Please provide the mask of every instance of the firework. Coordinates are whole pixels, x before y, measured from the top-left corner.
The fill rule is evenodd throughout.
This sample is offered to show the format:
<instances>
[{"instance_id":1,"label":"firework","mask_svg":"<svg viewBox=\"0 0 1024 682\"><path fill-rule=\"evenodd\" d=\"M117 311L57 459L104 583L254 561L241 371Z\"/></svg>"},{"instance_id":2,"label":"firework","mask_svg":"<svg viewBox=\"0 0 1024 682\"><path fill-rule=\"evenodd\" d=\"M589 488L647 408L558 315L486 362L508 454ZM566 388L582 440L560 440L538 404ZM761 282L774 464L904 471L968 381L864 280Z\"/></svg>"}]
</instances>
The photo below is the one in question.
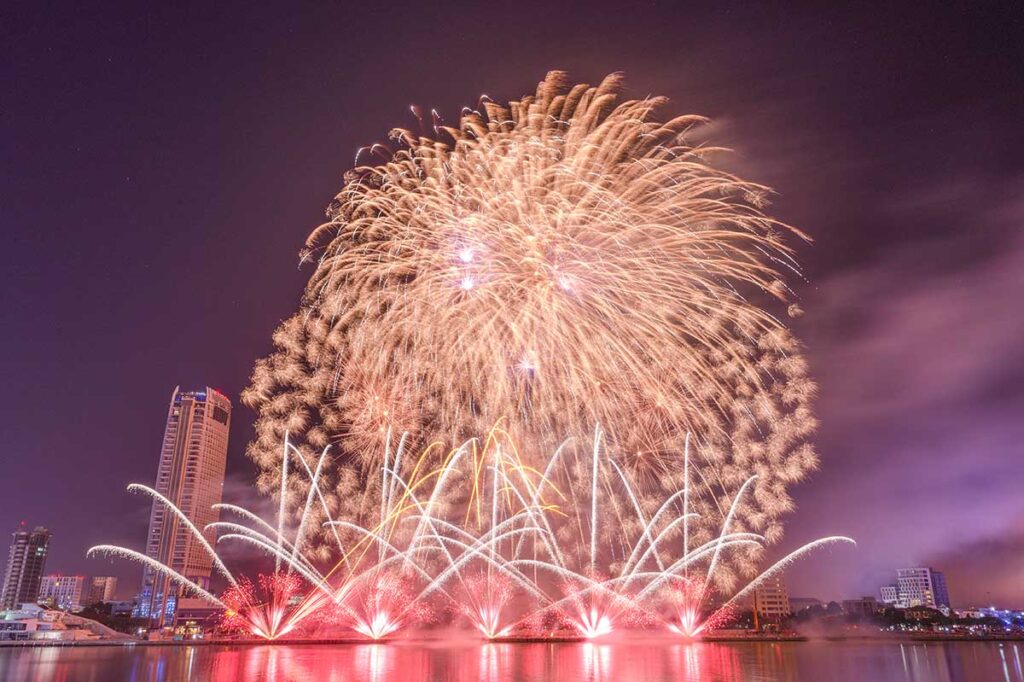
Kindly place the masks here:
<instances>
[{"instance_id":1,"label":"firework","mask_svg":"<svg viewBox=\"0 0 1024 682\"><path fill-rule=\"evenodd\" d=\"M304 581L295 573L277 573L258 576L259 590L247 578L243 578L227 589L220 598L225 606L220 625L224 631L249 633L268 640L273 640L295 632L300 626L312 624L310 616L319 613L326 600L321 595L312 599L304 599L305 588Z\"/></svg>"},{"instance_id":2,"label":"firework","mask_svg":"<svg viewBox=\"0 0 1024 682\"><path fill-rule=\"evenodd\" d=\"M671 615L667 622L669 630L688 638L695 638L705 632L717 629L734 619L736 608L730 603L718 606L708 603L715 599L715 589L702 577L679 577L666 592L665 600L668 604Z\"/></svg>"},{"instance_id":3,"label":"firework","mask_svg":"<svg viewBox=\"0 0 1024 682\"><path fill-rule=\"evenodd\" d=\"M609 76L599 86L569 85L554 71L530 95L502 107L488 99L448 127L436 115L418 131L393 130L391 147L376 145L362 154L301 258L315 265L298 311L275 332L275 353L258 363L243 400L259 412L250 455L260 467L259 488L278 499L276 526L232 504L220 506L240 518L198 529L165 499L138 485L183 521L230 586L221 598L169 568L123 547L93 548L142 561L178 585L232 612L228 621L270 640L308 623L329 623L372 639L391 637L447 612L490 639L569 631L590 639L623 629L659 627L693 637L726 621L735 603L790 562L823 545L851 541L838 535L811 542L758 573L763 548L781 537L781 517L793 507L786 488L818 464L809 439L816 425L809 404L815 390L797 344L772 309L798 314L782 275L799 272L786 238L803 235L763 213L768 190L725 172L711 162L719 149L694 143L702 117L662 117L663 97L621 102L619 76ZM213 532L274 558L275 574L259 583L264 595L231 574L203 533Z\"/></svg>"},{"instance_id":4,"label":"firework","mask_svg":"<svg viewBox=\"0 0 1024 682\"><path fill-rule=\"evenodd\" d=\"M300 631L304 625L332 623L375 641L430 621L452 603L484 637L544 637L569 628L582 638L596 638L621 629L661 627L694 637L725 621L731 605L794 560L823 545L851 541L843 537L823 538L803 546L721 598L729 555L766 543L765 536L732 528L754 479L739 486L724 513L712 520L719 530L710 540L693 543L689 527L700 515L690 509L687 486L670 494L648 514L638 500L635 481L601 446L599 430L584 462L573 462L565 445L550 457L546 472L527 467L505 436L488 439L483 449L469 441L450 453L436 469L424 467L433 458L428 450L413 459L411 479L396 472L402 451L384 457L380 481L385 493L378 511L363 519L331 519L325 523L337 532L341 559L319 568L304 539L305 517L292 529L274 525L237 506L219 505L245 522L219 521L203 529L186 526L194 536L217 530L219 542L240 542L280 561L281 571L260 578L258 591L248 579L233 576L210 544L202 544L231 585L220 598L179 573L129 549L103 545L89 551L133 558L225 611L224 626L270 640ZM565 490L565 477L582 464L591 472L590 491L583 503ZM449 487L470 483L468 512L443 502L451 497ZM287 443L281 477L288 486L287 462L302 459L302 451ZM319 499L318 471L300 467L311 487L310 499ZM165 499L156 498L176 515L182 513Z\"/></svg>"},{"instance_id":5,"label":"firework","mask_svg":"<svg viewBox=\"0 0 1024 682\"><path fill-rule=\"evenodd\" d=\"M714 167L712 157L721 150L692 142L700 116L661 117L664 98L619 101L620 77L610 75L598 87L570 86L554 71L528 96L502 107L488 99L450 126L435 118L417 131L395 130L388 153L381 144L356 158L380 161L353 169L328 213L330 219L311 233L302 259L316 264L299 309L274 335L275 353L258 363L243 399L258 410L257 437L248 451L260 467L263 492L279 492L280 443L286 431L311 448L338 447L322 474L326 501L334 516L363 516L385 493L367 474L377 470L394 434L407 433L415 444L460 442L500 422L514 436L532 467L545 468L544 454L565 436L585 441L600 423L622 466L636 475L640 495L679 488L678 454L684 432L698 444L704 478L691 488L691 507L704 513L691 529L696 540L710 540L715 530L703 522L753 474L758 476L735 523L777 541L782 531L778 518L792 507L785 488L817 464L807 439L816 425L808 405L814 389L797 344L776 316L758 304L789 296L781 274L798 272L785 238L797 232L762 213L767 190ZM291 509L300 510L309 486L298 479L287 493ZM337 540L320 532L319 549L325 555ZM316 453L303 451L311 468Z\"/></svg>"}]
</instances>

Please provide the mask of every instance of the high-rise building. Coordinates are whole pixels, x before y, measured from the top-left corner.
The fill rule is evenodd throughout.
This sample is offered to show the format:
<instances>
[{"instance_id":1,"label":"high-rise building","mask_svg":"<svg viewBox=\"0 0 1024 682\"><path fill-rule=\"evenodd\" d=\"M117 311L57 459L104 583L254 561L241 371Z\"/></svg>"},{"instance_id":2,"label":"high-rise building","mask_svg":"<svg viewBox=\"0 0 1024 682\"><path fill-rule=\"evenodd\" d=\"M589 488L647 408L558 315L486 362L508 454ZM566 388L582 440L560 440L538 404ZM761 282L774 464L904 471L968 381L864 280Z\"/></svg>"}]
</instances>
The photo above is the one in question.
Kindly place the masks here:
<instances>
[{"instance_id":1,"label":"high-rise building","mask_svg":"<svg viewBox=\"0 0 1024 682\"><path fill-rule=\"evenodd\" d=\"M950 607L949 598L944 576L941 572L927 567L916 567L897 570L897 584L900 600L905 607L924 606L932 608Z\"/></svg>"},{"instance_id":2,"label":"high-rise building","mask_svg":"<svg viewBox=\"0 0 1024 682\"><path fill-rule=\"evenodd\" d=\"M754 591L753 606L757 613L758 617L770 621L778 621L789 616L791 612L788 594L785 583L780 575L768 579L761 583Z\"/></svg>"},{"instance_id":3,"label":"high-rise building","mask_svg":"<svg viewBox=\"0 0 1024 682\"><path fill-rule=\"evenodd\" d=\"M882 602L901 608L908 608L922 606L937 609L947 609L951 606L948 591L943 573L927 567L897 569L897 580L895 584L883 586L880 591Z\"/></svg>"},{"instance_id":4,"label":"high-rise building","mask_svg":"<svg viewBox=\"0 0 1024 682\"><path fill-rule=\"evenodd\" d=\"M85 576L66 576L57 574L44 576L41 581L37 602L41 603L50 602L55 608L65 611L79 611L83 604L82 599L85 586Z\"/></svg>"},{"instance_id":5,"label":"high-rise building","mask_svg":"<svg viewBox=\"0 0 1024 682\"><path fill-rule=\"evenodd\" d=\"M94 604L100 602L110 602L114 600L117 584L117 577L109 576L96 576L90 578L87 593L85 600L85 604Z\"/></svg>"},{"instance_id":6,"label":"high-rise building","mask_svg":"<svg viewBox=\"0 0 1024 682\"><path fill-rule=\"evenodd\" d=\"M14 532L5 573L2 594L0 594L0 609L8 610L17 608L24 603L34 604L37 598L45 565L51 533L44 527L36 527L33 531L21 530Z\"/></svg>"},{"instance_id":7,"label":"high-rise building","mask_svg":"<svg viewBox=\"0 0 1024 682\"><path fill-rule=\"evenodd\" d=\"M156 480L155 489L179 508L192 524L201 529L219 519L219 514L212 506L221 502L227 453L231 403L226 396L209 387L204 390L183 392L178 386L173 393L168 413ZM212 567L212 559L184 523L161 502L153 500L146 551L148 556L208 588ZM144 572L136 616L150 619L153 625L162 626L172 624L181 588L164 576L147 568ZM216 539L211 531L207 540L213 543Z\"/></svg>"}]
</instances>

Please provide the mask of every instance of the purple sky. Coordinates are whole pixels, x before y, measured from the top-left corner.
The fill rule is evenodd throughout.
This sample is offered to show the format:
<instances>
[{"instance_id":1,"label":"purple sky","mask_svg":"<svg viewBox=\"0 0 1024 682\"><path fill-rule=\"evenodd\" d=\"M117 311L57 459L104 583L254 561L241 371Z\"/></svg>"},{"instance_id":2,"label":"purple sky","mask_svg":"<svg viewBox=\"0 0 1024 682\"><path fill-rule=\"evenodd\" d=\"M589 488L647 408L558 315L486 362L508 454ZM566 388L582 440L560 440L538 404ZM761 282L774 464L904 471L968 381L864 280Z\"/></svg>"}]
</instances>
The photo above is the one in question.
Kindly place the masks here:
<instances>
[{"instance_id":1,"label":"purple sky","mask_svg":"<svg viewBox=\"0 0 1024 682\"><path fill-rule=\"evenodd\" d=\"M435 107L449 118L484 92L499 100L527 93L549 68L567 69L576 80L596 81L608 71L625 70L630 95L666 94L675 113L701 113L715 118L715 141L736 149L729 163L743 175L777 189L772 213L816 238L799 252L808 281L796 287L807 315L795 322L820 383L821 469L794 491L800 510L789 519L783 549L824 534L849 533L861 544L816 555L789 573L791 593L831 598L873 593L898 566L927 562L946 570L955 605L994 601L1024 607L1024 125L1022 13L936 8L918 14L883 5L871 11L754 9L750 3L687 11L668 1L619 10L551 3L440 5L425 11L382 2L333 8L215 3L184 10L167 3L126 3L99 11L74 3L13 3L0 10L0 224L3 228L0 360L3 424L0 532L12 531L22 519L54 530L50 570L124 575L126 597L140 572L132 565L83 558L86 547L103 541L142 548L149 506L123 486L154 477L167 401L174 386L215 385L236 400L255 359L269 351L270 332L294 307L308 272L297 270L297 251L339 186L357 148L410 121L409 104ZM229 462L229 496L243 497L254 473L243 453L253 415L236 405Z\"/></svg>"}]
</instances>

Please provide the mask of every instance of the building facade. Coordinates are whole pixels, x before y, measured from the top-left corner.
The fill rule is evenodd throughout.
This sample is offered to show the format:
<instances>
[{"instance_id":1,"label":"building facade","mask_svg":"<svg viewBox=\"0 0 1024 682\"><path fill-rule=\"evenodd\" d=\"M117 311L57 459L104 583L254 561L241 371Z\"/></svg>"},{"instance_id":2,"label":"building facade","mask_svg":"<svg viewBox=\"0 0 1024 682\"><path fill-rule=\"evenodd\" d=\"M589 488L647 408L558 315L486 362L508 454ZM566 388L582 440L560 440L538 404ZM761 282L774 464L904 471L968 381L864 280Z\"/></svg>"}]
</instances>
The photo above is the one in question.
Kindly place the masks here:
<instances>
[{"instance_id":1,"label":"building facade","mask_svg":"<svg viewBox=\"0 0 1024 682\"><path fill-rule=\"evenodd\" d=\"M824 605L820 599L811 597L797 597L789 596L789 606L791 613L795 614L808 608L824 606Z\"/></svg>"},{"instance_id":2,"label":"building facade","mask_svg":"<svg viewBox=\"0 0 1024 682\"><path fill-rule=\"evenodd\" d=\"M201 529L220 518L213 506L221 502L227 453L231 403L226 396L209 387L204 390L182 392L179 387L172 393L154 488L176 506L192 524ZM148 556L208 588L212 567L211 558L184 522L162 502L154 500L151 513L146 552ZM151 625L158 627L172 624L180 589L166 577L147 568L144 572L136 616L150 619ZM211 544L216 540L212 531L206 538Z\"/></svg>"},{"instance_id":3,"label":"building facade","mask_svg":"<svg viewBox=\"0 0 1024 682\"><path fill-rule=\"evenodd\" d=\"M906 607L923 606L931 608L949 608L950 602L944 575L940 572L927 567L904 568L897 571L897 585L900 599Z\"/></svg>"},{"instance_id":4,"label":"building facade","mask_svg":"<svg viewBox=\"0 0 1024 682\"><path fill-rule=\"evenodd\" d=\"M85 596L85 576L66 576L57 574L44 576L41 581L37 602L46 603L62 611L79 611L83 605L83 596Z\"/></svg>"},{"instance_id":5,"label":"building facade","mask_svg":"<svg viewBox=\"0 0 1024 682\"><path fill-rule=\"evenodd\" d=\"M116 593L117 583L117 577L109 576L95 576L90 578L84 604L93 604L101 602L107 603L113 601Z\"/></svg>"},{"instance_id":6,"label":"building facade","mask_svg":"<svg viewBox=\"0 0 1024 682\"><path fill-rule=\"evenodd\" d=\"M950 600L944 574L929 567L911 567L897 570L897 580L895 584L883 586L880 590L881 601L886 604L904 609L921 606L935 609L946 610L950 609Z\"/></svg>"},{"instance_id":7,"label":"building facade","mask_svg":"<svg viewBox=\"0 0 1024 682\"><path fill-rule=\"evenodd\" d=\"M853 599L843 600L841 604L844 613L863 617L870 617L878 613L882 610L882 606L874 597L868 596L857 599Z\"/></svg>"},{"instance_id":8,"label":"building facade","mask_svg":"<svg viewBox=\"0 0 1024 682\"><path fill-rule=\"evenodd\" d=\"M46 528L36 527L33 531L20 530L13 533L4 578L2 593L0 593L0 610L11 610L19 608L21 604L35 604L44 571L51 534Z\"/></svg>"},{"instance_id":9,"label":"building facade","mask_svg":"<svg viewBox=\"0 0 1024 682\"><path fill-rule=\"evenodd\" d=\"M788 594L784 580L780 577L772 577L760 584L754 591L753 606L759 619L772 622L777 622L791 615L791 611Z\"/></svg>"}]
</instances>

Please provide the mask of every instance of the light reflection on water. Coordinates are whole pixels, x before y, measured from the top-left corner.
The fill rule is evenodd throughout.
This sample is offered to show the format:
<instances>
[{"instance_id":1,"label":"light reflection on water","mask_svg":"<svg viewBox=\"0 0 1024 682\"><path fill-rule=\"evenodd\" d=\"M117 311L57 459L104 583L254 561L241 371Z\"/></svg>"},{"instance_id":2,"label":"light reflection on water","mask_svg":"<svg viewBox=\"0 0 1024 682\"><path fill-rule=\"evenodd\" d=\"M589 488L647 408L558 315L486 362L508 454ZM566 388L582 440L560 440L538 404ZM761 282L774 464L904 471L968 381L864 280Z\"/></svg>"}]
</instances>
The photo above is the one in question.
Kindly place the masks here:
<instances>
[{"instance_id":1,"label":"light reflection on water","mask_svg":"<svg viewBox=\"0 0 1024 682\"><path fill-rule=\"evenodd\" d=\"M428 680L452 682L494 682L512 680L527 682L629 682L668 681L735 682L751 680L833 680L837 682L919 682L1024 682L1024 642L886 643L850 642L757 643L681 643L653 642L493 644L432 642L375 644L244 646L163 646L39 648L0 648L0 681L103 682L126 679L132 682L175 682L188 679L215 682L297 682L311 680L334 682L418 682Z\"/></svg>"}]
</instances>

